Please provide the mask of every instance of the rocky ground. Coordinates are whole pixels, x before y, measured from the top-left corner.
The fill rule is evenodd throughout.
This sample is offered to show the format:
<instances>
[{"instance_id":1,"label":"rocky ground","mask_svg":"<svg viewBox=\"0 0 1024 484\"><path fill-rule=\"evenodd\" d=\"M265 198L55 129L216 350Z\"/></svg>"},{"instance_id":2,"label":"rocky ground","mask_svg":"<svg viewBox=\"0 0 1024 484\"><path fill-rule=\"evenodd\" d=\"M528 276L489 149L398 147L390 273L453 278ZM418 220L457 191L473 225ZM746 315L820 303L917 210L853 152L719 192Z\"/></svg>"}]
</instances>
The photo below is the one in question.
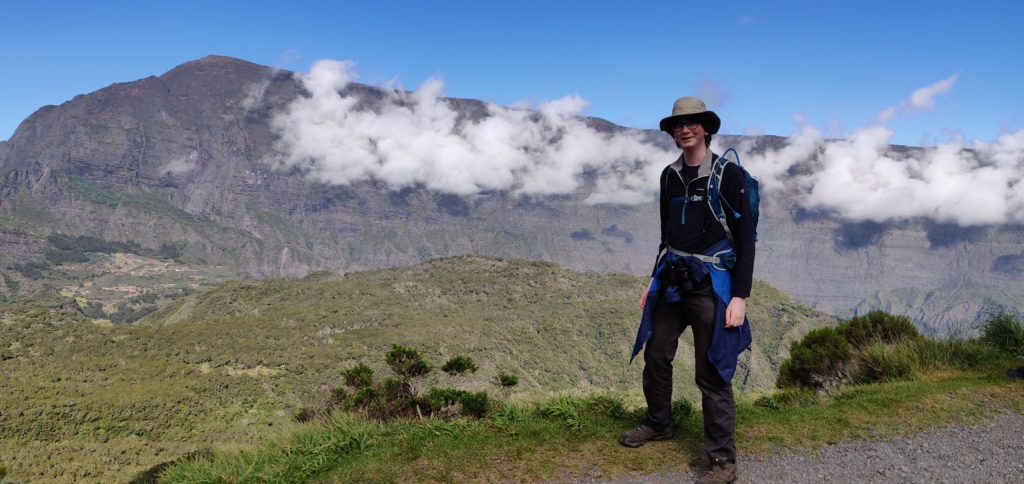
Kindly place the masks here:
<instances>
[{"instance_id":1,"label":"rocky ground","mask_svg":"<svg viewBox=\"0 0 1024 484\"><path fill-rule=\"evenodd\" d=\"M1024 483L1024 415L1004 414L983 425L974 427L958 426L922 433L911 437L880 441L847 442L829 446L812 455L801 455L740 462L740 482L831 483L866 482L885 483L953 483L975 482L996 483ZM673 472L655 475L625 477L606 482L623 482L662 483L691 481L695 476L689 473Z\"/></svg>"}]
</instances>

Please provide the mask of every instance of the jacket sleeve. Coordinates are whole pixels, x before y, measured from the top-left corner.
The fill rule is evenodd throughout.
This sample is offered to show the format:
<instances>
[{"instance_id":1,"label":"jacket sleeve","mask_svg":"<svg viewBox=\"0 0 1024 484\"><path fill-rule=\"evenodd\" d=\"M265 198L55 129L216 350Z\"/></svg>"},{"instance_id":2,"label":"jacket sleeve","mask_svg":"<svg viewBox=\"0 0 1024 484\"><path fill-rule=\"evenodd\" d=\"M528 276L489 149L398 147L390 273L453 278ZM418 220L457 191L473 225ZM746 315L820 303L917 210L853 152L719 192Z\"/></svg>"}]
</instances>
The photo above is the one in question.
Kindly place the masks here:
<instances>
[{"instance_id":1,"label":"jacket sleeve","mask_svg":"<svg viewBox=\"0 0 1024 484\"><path fill-rule=\"evenodd\" d=\"M728 205L741 214L738 218L734 217L732 210L726 209L726 221L734 238L734 247L737 257L736 265L731 272L732 276L732 294L736 297L746 298L750 296L755 255L755 246L753 222L749 197L740 167L733 163L728 163L725 168L722 181L721 194Z\"/></svg>"},{"instance_id":2,"label":"jacket sleeve","mask_svg":"<svg viewBox=\"0 0 1024 484\"><path fill-rule=\"evenodd\" d=\"M658 250L658 255L660 255L661 251L665 247L666 231L666 223L669 213L669 200L668 195L665 190L666 184L666 178L671 167L667 167L662 172L659 178L659 195L660 235ZM656 254L655 266L652 270L651 276L653 277L658 263Z\"/></svg>"}]
</instances>

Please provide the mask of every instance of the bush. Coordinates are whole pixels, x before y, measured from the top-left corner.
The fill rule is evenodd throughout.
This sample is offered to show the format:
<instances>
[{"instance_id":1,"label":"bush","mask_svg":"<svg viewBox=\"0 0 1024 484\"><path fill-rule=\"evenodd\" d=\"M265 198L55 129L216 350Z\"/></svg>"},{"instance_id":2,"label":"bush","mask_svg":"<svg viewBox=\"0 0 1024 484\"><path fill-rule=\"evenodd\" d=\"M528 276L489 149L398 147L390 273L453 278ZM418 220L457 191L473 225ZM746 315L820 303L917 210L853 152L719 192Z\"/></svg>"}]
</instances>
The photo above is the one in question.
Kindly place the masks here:
<instances>
[{"instance_id":1,"label":"bush","mask_svg":"<svg viewBox=\"0 0 1024 484\"><path fill-rule=\"evenodd\" d=\"M16 264L9 266L9 269L20 273L24 276L34 280L43 277L43 272L50 269L50 265L45 262L27 262L22 264Z\"/></svg>"},{"instance_id":2,"label":"bush","mask_svg":"<svg viewBox=\"0 0 1024 484\"><path fill-rule=\"evenodd\" d=\"M369 387L365 387L358 390L353 397L352 401L355 406L364 408L380 398L380 392L375 388L371 386Z\"/></svg>"},{"instance_id":3,"label":"bush","mask_svg":"<svg viewBox=\"0 0 1024 484\"><path fill-rule=\"evenodd\" d=\"M108 315L109 320L113 323L118 324L124 324L136 322L151 313L157 310L159 306L153 305L149 305L137 307L122 303L117 306L117 312Z\"/></svg>"},{"instance_id":4,"label":"bush","mask_svg":"<svg viewBox=\"0 0 1024 484\"><path fill-rule=\"evenodd\" d=\"M356 389L365 388L372 385L373 371L371 368L364 364L359 364L343 372L344 380L346 384Z\"/></svg>"},{"instance_id":5,"label":"bush","mask_svg":"<svg viewBox=\"0 0 1024 484\"><path fill-rule=\"evenodd\" d=\"M496 377L496 383L500 386L506 388L515 386L518 384L519 380L517 376L512 374L501 371Z\"/></svg>"},{"instance_id":6,"label":"bush","mask_svg":"<svg viewBox=\"0 0 1024 484\"><path fill-rule=\"evenodd\" d=\"M800 340L791 344L790 357L782 362L776 385L781 388L796 387L822 388L831 381L839 379L844 372L847 365L851 358L851 353L849 345L836 329L831 327L826 327L813 330Z\"/></svg>"},{"instance_id":7,"label":"bush","mask_svg":"<svg viewBox=\"0 0 1024 484\"><path fill-rule=\"evenodd\" d=\"M393 377L390 377L383 380L380 385L379 388L381 395L387 400L393 402L399 402L412 395L411 385L405 380Z\"/></svg>"},{"instance_id":8,"label":"bush","mask_svg":"<svg viewBox=\"0 0 1024 484\"><path fill-rule=\"evenodd\" d=\"M554 419L559 421L571 430L580 430L583 426L580 401L566 397L560 397L542 403L538 405L538 411L543 417Z\"/></svg>"},{"instance_id":9,"label":"bush","mask_svg":"<svg viewBox=\"0 0 1024 484\"><path fill-rule=\"evenodd\" d=\"M477 392L464 392L459 399L461 414L481 418L485 417L489 412L491 404L490 399L486 391L481 391Z\"/></svg>"},{"instance_id":10,"label":"bush","mask_svg":"<svg viewBox=\"0 0 1024 484\"><path fill-rule=\"evenodd\" d=\"M684 399L677 399L671 403L671 413L674 424L678 427L683 427L685 423L692 416L694 411L692 403L688 400Z\"/></svg>"},{"instance_id":11,"label":"bush","mask_svg":"<svg viewBox=\"0 0 1024 484\"><path fill-rule=\"evenodd\" d=\"M1024 356L1024 327L1021 323L1009 314L999 314L991 317L983 323L981 340L990 345L1011 356Z\"/></svg>"},{"instance_id":12,"label":"bush","mask_svg":"<svg viewBox=\"0 0 1024 484\"><path fill-rule=\"evenodd\" d=\"M625 407L621 400L607 396L597 396L589 399L587 403L589 408L593 409L597 414L617 420L631 420L631 414Z\"/></svg>"},{"instance_id":13,"label":"bush","mask_svg":"<svg viewBox=\"0 0 1024 484\"><path fill-rule=\"evenodd\" d=\"M853 373L853 380L859 383L868 383L912 379L919 366L918 347L912 343L887 344L877 341L862 349L857 355Z\"/></svg>"},{"instance_id":14,"label":"bush","mask_svg":"<svg viewBox=\"0 0 1024 484\"><path fill-rule=\"evenodd\" d=\"M297 422L302 423L308 422L314 419L316 415L316 412L310 409L304 407L297 410L293 416L293 420Z\"/></svg>"},{"instance_id":15,"label":"bush","mask_svg":"<svg viewBox=\"0 0 1024 484\"><path fill-rule=\"evenodd\" d=\"M181 256L186 243L181 241L170 243L162 243L157 252L160 257L166 259L178 260Z\"/></svg>"},{"instance_id":16,"label":"bush","mask_svg":"<svg viewBox=\"0 0 1024 484\"><path fill-rule=\"evenodd\" d=\"M790 389L763 396L755 400L754 405L755 406L772 410L778 410L784 408L799 408L817 405L820 401L819 397L817 393L808 389Z\"/></svg>"},{"instance_id":17,"label":"bush","mask_svg":"<svg viewBox=\"0 0 1024 484\"><path fill-rule=\"evenodd\" d=\"M340 406L345 407L349 403L352 396L346 388L340 387L331 390L331 395L328 401L328 407L336 407Z\"/></svg>"},{"instance_id":18,"label":"bush","mask_svg":"<svg viewBox=\"0 0 1024 484\"><path fill-rule=\"evenodd\" d=\"M386 355L385 360L393 372L405 378L413 378L426 375L431 371L431 366L416 349L409 347L395 344Z\"/></svg>"},{"instance_id":19,"label":"bush","mask_svg":"<svg viewBox=\"0 0 1024 484\"><path fill-rule=\"evenodd\" d=\"M110 316L103 310L101 303L94 301L90 301L82 311L83 315L89 318L94 319L106 319Z\"/></svg>"},{"instance_id":20,"label":"bush","mask_svg":"<svg viewBox=\"0 0 1024 484\"><path fill-rule=\"evenodd\" d=\"M437 412L446 407L458 403L467 392L458 389L450 388L440 388L436 387L430 389L423 402L431 413Z\"/></svg>"},{"instance_id":21,"label":"bush","mask_svg":"<svg viewBox=\"0 0 1024 484\"><path fill-rule=\"evenodd\" d=\"M879 310L875 310L863 315L855 317L838 326L839 333L855 348L863 348L876 341L887 343L895 343L907 339L919 339L921 335L910 319L904 316L896 316Z\"/></svg>"},{"instance_id":22,"label":"bush","mask_svg":"<svg viewBox=\"0 0 1024 484\"><path fill-rule=\"evenodd\" d=\"M447 361L441 368L443 371L451 375L460 374L467 372L475 373L478 368L471 358L464 356L455 356Z\"/></svg>"}]
</instances>

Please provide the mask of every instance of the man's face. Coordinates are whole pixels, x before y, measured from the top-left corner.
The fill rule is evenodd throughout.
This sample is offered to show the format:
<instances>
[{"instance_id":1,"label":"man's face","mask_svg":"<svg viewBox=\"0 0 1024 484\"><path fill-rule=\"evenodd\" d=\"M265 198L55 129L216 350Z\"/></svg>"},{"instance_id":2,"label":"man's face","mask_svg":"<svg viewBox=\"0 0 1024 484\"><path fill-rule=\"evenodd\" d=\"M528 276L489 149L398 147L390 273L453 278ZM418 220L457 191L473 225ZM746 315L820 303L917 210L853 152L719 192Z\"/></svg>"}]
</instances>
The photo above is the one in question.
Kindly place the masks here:
<instances>
[{"instance_id":1,"label":"man's face","mask_svg":"<svg viewBox=\"0 0 1024 484\"><path fill-rule=\"evenodd\" d=\"M685 149L691 148L704 144L704 139L706 132L699 120L685 118L676 123L673 129L673 137L678 147Z\"/></svg>"}]
</instances>

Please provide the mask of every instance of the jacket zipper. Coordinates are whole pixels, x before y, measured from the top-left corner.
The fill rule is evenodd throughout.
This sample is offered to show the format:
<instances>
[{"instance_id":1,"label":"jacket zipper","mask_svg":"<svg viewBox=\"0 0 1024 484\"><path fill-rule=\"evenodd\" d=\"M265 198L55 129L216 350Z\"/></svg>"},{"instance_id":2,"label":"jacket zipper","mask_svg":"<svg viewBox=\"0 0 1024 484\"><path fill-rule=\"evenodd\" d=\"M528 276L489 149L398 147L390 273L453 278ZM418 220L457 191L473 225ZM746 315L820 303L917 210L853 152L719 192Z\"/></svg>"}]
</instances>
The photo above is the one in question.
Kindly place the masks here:
<instances>
[{"instance_id":1,"label":"jacket zipper","mask_svg":"<svg viewBox=\"0 0 1024 484\"><path fill-rule=\"evenodd\" d=\"M681 225L685 225L686 213L687 206L690 199L689 188L689 184L683 178L680 172L674 168L671 170L676 173L681 182L684 186L684 205L682 210ZM690 181L690 183L708 177L707 175L703 176L699 176Z\"/></svg>"}]
</instances>

